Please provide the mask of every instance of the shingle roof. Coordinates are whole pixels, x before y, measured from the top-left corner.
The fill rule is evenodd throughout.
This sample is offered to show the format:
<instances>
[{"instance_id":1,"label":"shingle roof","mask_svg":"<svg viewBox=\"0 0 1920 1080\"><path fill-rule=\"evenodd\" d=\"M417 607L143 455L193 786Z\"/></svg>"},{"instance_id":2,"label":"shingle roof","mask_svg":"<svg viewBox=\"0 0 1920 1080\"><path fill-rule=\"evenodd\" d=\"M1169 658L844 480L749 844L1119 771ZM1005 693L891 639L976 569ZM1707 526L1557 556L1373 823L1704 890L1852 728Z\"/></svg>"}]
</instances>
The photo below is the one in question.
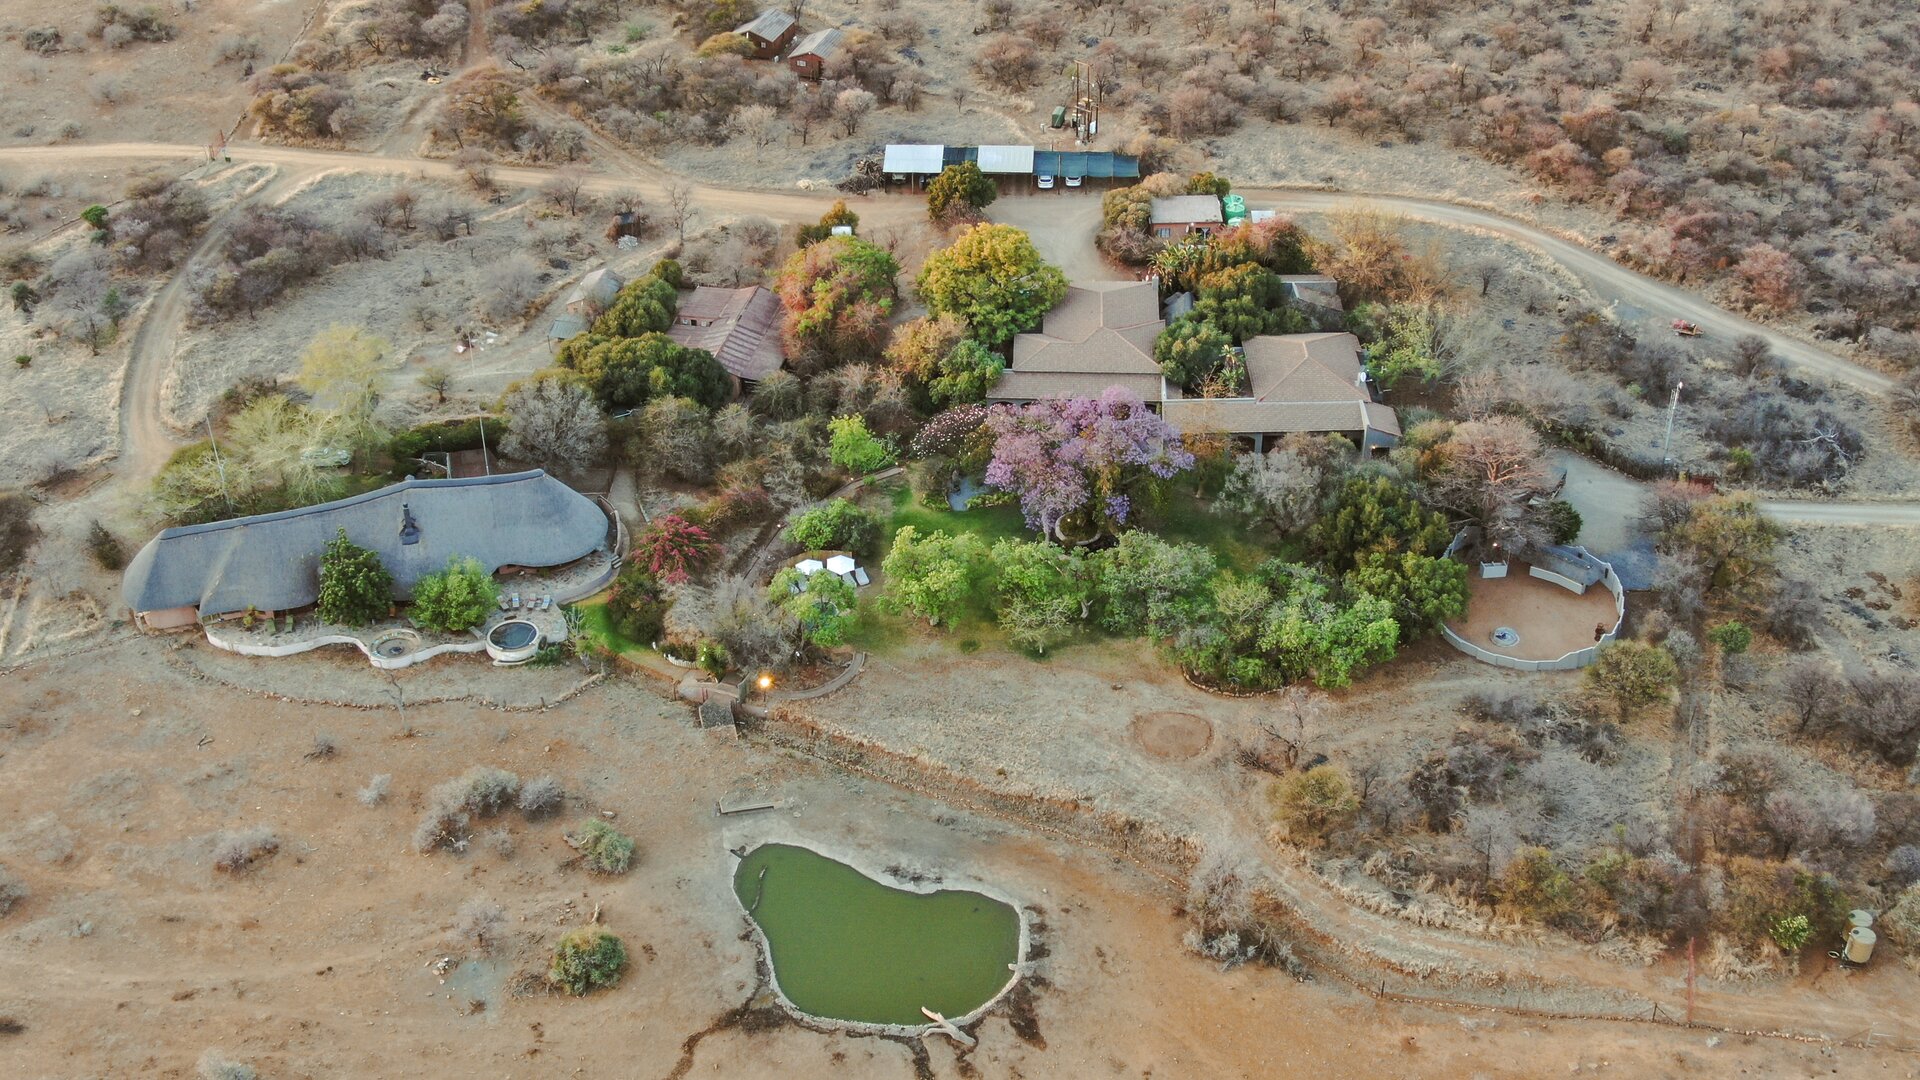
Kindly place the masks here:
<instances>
[{"instance_id":1,"label":"shingle roof","mask_svg":"<svg viewBox=\"0 0 1920 1080\"><path fill-rule=\"evenodd\" d=\"M844 43L844 34L839 28L826 28L805 36L795 43L789 52L788 56L814 55L824 62L829 60L839 52Z\"/></svg>"},{"instance_id":2,"label":"shingle roof","mask_svg":"<svg viewBox=\"0 0 1920 1080\"><path fill-rule=\"evenodd\" d=\"M1374 431L1397 437L1401 431L1392 409L1372 401L1362 381L1358 339L1349 333L1324 333L1250 338L1244 346L1250 396L1236 398L1168 400L1162 407L1167 421L1181 431L1218 430L1245 434L1326 431Z\"/></svg>"},{"instance_id":3,"label":"shingle roof","mask_svg":"<svg viewBox=\"0 0 1920 1080\"><path fill-rule=\"evenodd\" d=\"M558 566L585 556L605 543L609 520L594 502L541 470L514 474L456 479L410 480L351 498L283 512L164 530L147 543L128 565L123 580L124 602L137 613L195 606L205 614L239 611L251 604L263 610L283 610L311 604L317 597L319 559L325 544L342 528L353 542L377 552L395 580L396 593L403 598L423 575L442 569L453 555L474 557L491 571L507 565ZM401 527L405 513L418 525L417 543L402 544Z\"/></svg>"},{"instance_id":4,"label":"shingle roof","mask_svg":"<svg viewBox=\"0 0 1920 1080\"><path fill-rule=\"evenodd\" d=\"M734 289L700 286L679 307L674 324L668 329L668 336L681 345L708 350L733 376L758 382L779 369L784 361L779 332L781 309L777 295L760 285Z\"/></svg>"},{"instance_id":5,"label":"shingle roof","mask_svg":"<svg viewBox=\"0 0 1920 1080\"><path fill-rule=\"evenodd\" d=\"M1156 198L1151 201L1150 224L1220 223L1223 219L1220 199L1212 195L1182 195L1165 198Z\"/></svg>"},{"instance_id":6,"label":"shingle roof","mask_svg":"<svg viewBox=\"0 0 1920 1080\"><path fill-rule=\"evenodd\" d=\"M761 12L753 19L741 25L733 31L737 34L753 34L770 42L775 41L795 23L794 18L785 11L777 9L769 9Z\"/></svg>"},{"instance_id":7,"label":"shingle roof","mask_svg":"<svg viewBox=\"0 0 1920 1080\"><path fill-rule=\"evenodd\" d=\"M1159 397L1160 370L1152 355L1153 343L1165 325L1159 317L1157 287L1151 282L1101 282L1071 285L1065 297L1044 318L1040 332L1016 335L1010 368L987 396L995 400L1026 400L1037 397L1096 395L1110 385L1127 385L1152 401Z\"/></svg>"}]
</instances>

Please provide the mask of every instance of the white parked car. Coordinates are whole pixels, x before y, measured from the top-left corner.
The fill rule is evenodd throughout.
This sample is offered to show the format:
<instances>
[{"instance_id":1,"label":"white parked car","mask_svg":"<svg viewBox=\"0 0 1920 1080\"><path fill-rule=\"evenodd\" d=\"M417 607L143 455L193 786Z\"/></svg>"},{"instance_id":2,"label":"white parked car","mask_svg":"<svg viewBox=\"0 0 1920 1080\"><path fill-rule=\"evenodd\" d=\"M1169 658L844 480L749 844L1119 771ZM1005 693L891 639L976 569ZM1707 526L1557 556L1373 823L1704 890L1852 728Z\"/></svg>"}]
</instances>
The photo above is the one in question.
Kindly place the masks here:
<instances>
[{"instance_id":1,"label":"white parked car","mask_svg":"<svg viewBox=\"0 0 1920 1080\"><path fill-rule=\"evenodd\" d=\"M1044 190L1052 189L1055 185L1055 176L1043 174L1037 177L1037 187Z\"/></svg>"},{"instance_id":2,"label":"white parked car","mask_svg":"<svg viewBox=\"0 0 1920 1080\"><path fill-rule=\"evenodd\" d=\"M1083 177L1071 175L1065 176L1065 186L1069 188L1078 188L1082 186L1083 181Z\"/></svg>"}]
</instances>

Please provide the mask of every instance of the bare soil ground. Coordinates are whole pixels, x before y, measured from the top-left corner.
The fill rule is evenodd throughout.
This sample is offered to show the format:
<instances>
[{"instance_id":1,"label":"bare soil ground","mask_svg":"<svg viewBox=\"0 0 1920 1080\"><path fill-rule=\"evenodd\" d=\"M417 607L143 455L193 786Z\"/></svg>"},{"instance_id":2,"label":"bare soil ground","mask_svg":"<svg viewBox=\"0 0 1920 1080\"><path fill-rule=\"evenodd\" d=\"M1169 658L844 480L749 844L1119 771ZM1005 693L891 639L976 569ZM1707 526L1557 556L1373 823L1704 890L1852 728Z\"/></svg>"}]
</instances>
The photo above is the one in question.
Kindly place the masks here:
<instances>
[{"instance_id":1,"label":"bare soil ground","mask_svg":"<svg viewBox=\"0 0 1920 1080\"><path fill-rule=\"evenodd\" d=\"M171 42L130 42L117 50L87 33L95 21L95 5L43 0L13 0L0 13L0 84L11 88L0 100L0 145L45 144L81 138L92 142L128 137L166 139L205 145L216 142L240 117L247 104L243 59L220 61L217 48L224 38L250 39L258 44L257 66L264 70L285 53L318 5L320 0L199 0L187 11L180 5L160 5L162 16L176 28ZM25 49L18 39L25 30L54 27L62 34L59 52L41 56Z\"/></svg>"},{"instance_id":2,"label":"bare soil ground","mask_svg":"<svg viewBox=\"0 0 1920 1080\"><path fill-rule=\"evenodd\" d=\"M0 1012L22 1028L0 1038L0 1071L25 1078L120 1074L183 1078L210 1045L270 1076L410 1075L911 1076L916 1049L899 1043L726 1021L729 1011L754 999L756 960L730 889L726 846L775 829L917 868L961 867L1021 898L1045 924L1030 1017L989 1016L966 1063L937 1038L925 1051L936 1076L1266 1076L1281 1068L1337 1077L1519 1077L1601 1070L1636 1076L1810 1075L1905 1066L1904 1057L1765 1040L1721 1040L1661 1027L1531 1020L1387 1005L1257 968L1224 974L1180 950L1180 924L1151 879L1065 846L1029 839L996 823L690 728L684 710L624 684L605 684L549 711L501 712L457 702L409 709L414 737L402 738L394 709L327 707L244 693L195 679L167 659L177 639L128 639L89 655L17 669L0 682L0 858L33 892L0 926ZM406 843L425 788L479 763L558 777L571 793L565 814L533 822L502 816L514 853L412 854ZM596 909L633 955L623 985L585 999L514 995L516 973L538 969L554 938ZM559 832L574 819L604 810L641 843L637 868L623 878L595 878L573 868ZM460 950L445 937L456 907L482 893L506 908L507 924L490 951ZM221 829L269 826L282 849L239 875L214 872L210 852ZM713 800L743 786L781 798L777 818L716 820ZM444 672L495 698L524 674L463 661ZM366 808L353 795L374 772L394 776L386 802ZM333 758L305 760L318 731L338 741ZM446 956L457 964L444 980L428 966Z\"/></svg>"},{"instance_id":3,"label":"bare soil ground","mask_svg":"<svg viewBox=\"0 0 1920 1080\"><path fill-rule=\"evenodd\" d=\"M1602 586L1592 586L1582 595L1528 575L1525 564L1513 562L1506 578L1486 579L1470 568L1468 585L1469 601L1467 615L1447 625L1468 641L1492 652L1530 660L1552 660L1595 643L1594 627L1599 624L1611 629L1618 619L1612 595ZM1514 646L1502 646L1491 640L1494 630L1505 627L1515 630L1520 637Z\"/></svg>"}]
</instances>

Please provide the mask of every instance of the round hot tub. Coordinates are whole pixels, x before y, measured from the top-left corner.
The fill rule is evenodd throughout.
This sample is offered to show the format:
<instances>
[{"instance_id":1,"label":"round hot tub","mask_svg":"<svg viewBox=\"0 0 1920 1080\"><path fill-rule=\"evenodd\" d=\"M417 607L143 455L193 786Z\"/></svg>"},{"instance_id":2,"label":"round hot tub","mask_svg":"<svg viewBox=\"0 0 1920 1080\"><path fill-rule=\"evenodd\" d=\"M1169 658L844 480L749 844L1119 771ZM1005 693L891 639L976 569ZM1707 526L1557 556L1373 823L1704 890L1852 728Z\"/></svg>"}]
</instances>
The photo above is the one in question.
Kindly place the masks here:
<instances>
[{"instance_id":1,"label":"round hot tub","mask_svg":"<svg viewBox=\"0 0 1920 1080\"><path fill-rule=\"evenodd\" d=\"M510 619L495 626L487 635L487 651L495 662L505 664L520 663L530 659L539 651L541 635L539 628L531 622L523 619Z\"/></svg>"}]
</instances>

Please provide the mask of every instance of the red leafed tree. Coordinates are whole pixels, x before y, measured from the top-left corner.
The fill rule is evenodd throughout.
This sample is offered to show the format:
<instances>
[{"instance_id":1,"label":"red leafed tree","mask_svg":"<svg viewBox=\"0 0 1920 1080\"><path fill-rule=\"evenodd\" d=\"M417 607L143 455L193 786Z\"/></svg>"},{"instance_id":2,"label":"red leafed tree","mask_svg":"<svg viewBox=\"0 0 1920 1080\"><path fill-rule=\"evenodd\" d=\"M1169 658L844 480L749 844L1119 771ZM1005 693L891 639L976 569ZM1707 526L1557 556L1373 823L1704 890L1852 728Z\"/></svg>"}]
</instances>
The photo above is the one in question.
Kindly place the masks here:
<instances>
[{"instance_id":1,"label":"red leafed tree","mask_svg":"<svg viewBox=\"0 0 1920 1080\"><path fill-rule=\"evenodd\" d=\"M1742 280L1748 294L1756 305L1778 311L1787 311L1797 307L1801 299L1804 275L1801 267L1792 255L1765 243L1756 243L1745 250L1741 259L1734 269Z\"/></svg>"},{"instance_id":2,"label":"red leafed tree","mask_svg":"<svg viewBox=\"0 0 1920 1080\"><path fill-rule=\"evenodd\" d=\"M642 533L632 554L632 559L645 566L654 579L667 584L681 584L707 567L716 552L716 542L708 531L688 521L679 514L667 514L657 519Z\"/></svg>"}]
</instances>

